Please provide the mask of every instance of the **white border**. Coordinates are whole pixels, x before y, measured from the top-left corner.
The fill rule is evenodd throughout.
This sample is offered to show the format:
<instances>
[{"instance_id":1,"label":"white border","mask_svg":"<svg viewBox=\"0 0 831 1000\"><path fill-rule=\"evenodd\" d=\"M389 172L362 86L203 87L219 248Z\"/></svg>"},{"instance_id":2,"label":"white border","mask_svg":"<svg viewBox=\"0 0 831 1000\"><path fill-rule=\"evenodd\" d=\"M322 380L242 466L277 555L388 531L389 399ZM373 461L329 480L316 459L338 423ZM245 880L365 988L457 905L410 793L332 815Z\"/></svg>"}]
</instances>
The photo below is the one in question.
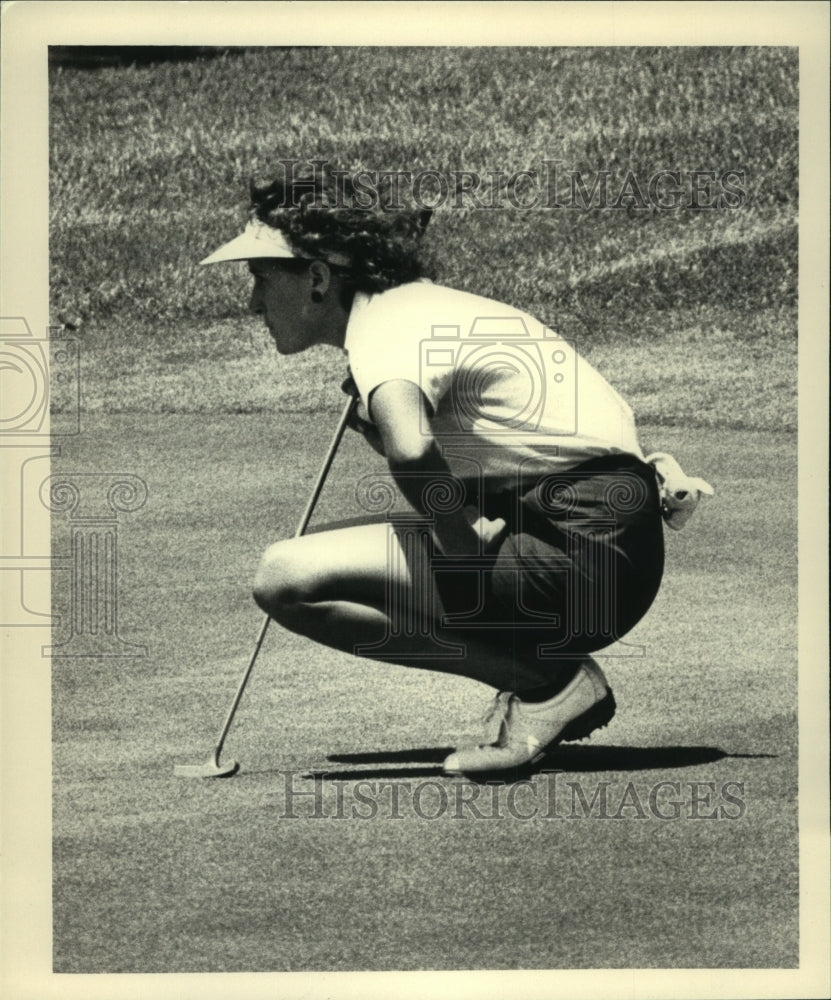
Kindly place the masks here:
<instances>
[{"instance_id":1,"label":"white border","mask_svg":"<svg viewBox=\"0 0 831 1000\"><path fill-rule=\"evenodd\" d=\"M800 705L801 958L800 970L630 970L535 973L279 974L68 976L51 974L50 714L49 665L40 657L41 629L4 633L3 712L3 996L10 1000L64 998L246 997L333 996L453 996L590 997L829 997L829 929L827 557L826 505L828 401L828 53L829 9L826 3L441 3L373 3L15 2L2 4L2 232L0 236L1 316L25 315L37 337L47 324L47 45L52 44L198 44L211 45L368 44L633 45L799 45L802 101L800 156L800 314L799 407Z\"/></svg>"}]
</instances>

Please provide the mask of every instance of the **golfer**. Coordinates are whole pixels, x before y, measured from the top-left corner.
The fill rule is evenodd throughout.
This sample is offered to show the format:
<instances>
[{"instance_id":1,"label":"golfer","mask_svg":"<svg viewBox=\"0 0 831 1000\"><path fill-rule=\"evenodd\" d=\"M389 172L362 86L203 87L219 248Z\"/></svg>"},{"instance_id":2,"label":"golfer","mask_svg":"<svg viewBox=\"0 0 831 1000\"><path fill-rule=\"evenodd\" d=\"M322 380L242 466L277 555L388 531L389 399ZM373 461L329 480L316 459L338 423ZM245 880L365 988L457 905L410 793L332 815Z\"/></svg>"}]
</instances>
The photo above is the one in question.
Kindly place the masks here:
<instances>
[{"instance_id":1,"label":"golfer","mask_svg":"<svg viewBox=\"0 0 831 1000\"><path fill-rule=\"evenodd\" d=\"M497 689L490 717L492 728L479 745L458 749L443 762L447 774L479 774L528 768L560 741L582 739L611 720L616 706L609 683L590 654L622 637L640 620L656 597L663 571L662 505L655 468L644 460L630 407L599 373L540 321L512 306L433 283L424 273L421 258L426 213L360 209L346 178L320 173L252 188L251 216L244 232L201 262L247 261L254 283L250 310L262 317L279 353L289 355L323 344L345 352L360 404L352 424L385 459L389 470L375 480L395 483L409 506L404 514L277 542L266 550L254 580L254 599L279 625L326 646L384 661L464 675Z\"/></svg>"}]
</instances>

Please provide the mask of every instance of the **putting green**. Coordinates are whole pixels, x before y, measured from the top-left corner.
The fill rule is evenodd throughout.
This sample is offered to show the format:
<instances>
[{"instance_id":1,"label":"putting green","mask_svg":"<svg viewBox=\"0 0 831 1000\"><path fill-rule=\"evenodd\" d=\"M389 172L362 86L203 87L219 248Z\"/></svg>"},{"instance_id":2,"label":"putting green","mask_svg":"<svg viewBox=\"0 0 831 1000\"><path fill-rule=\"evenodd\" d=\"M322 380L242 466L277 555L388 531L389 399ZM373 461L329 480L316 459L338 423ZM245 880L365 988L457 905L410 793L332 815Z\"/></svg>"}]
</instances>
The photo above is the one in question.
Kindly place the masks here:
<instances>
[{"instance_id":1,"label":"putting green","mask_svg":"<svg viewBox=\"0 0 831 1000\"><path fill-rule=\"evenodd\" d=\"M119 660L54 658L54 957L58 972L147 972L384 969L659 967L794 967L797 961L795 448L792 435L647 429L647 436L713 483L717 493L682 534L668 536L667 578L654 608L627 640L627 655L603 660L618 699L618 716L590 742L562 749L527 785L482 787L439 777L441 754L459 739L478 735L476 718L488 699L487 689L462 679L370 663L319 648L276 628L270 633L227 742L226 758L242 761L241 773L227 781L184 781L173 774L174 763L198 763L207 757L261 624L248 587L258 553L269 540L292 534L338 413L300 417L127 415L85 420L82 437L67 442L57 467L71 473L105 469L138 474L149 486L146 506L119 519L119 628L124 639L147 646L147 656ZM320 508L322 518L353 514L355 477L367 469L359 441L349 438L336 462ZM55 611L67 609L68 579L55 572ZM54 517L56 555L67 551L68 521Z\"/></svg>"}]
</instances>

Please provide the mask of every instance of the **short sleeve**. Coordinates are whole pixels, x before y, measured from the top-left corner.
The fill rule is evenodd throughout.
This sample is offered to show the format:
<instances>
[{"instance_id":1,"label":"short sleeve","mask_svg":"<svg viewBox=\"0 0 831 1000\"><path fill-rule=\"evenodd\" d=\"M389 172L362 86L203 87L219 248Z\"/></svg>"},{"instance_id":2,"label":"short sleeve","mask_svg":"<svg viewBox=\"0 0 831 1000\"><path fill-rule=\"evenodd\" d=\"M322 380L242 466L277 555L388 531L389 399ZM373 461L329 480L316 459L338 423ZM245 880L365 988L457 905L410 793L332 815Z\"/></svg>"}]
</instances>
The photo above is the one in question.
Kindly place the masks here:
<instances>
[{"instance_id":1,"label":"short sleeve","mask_svg":"<svg viewBox=\"0 0 831 1000\"><path fill-rule=\"evenodd\" d=\"M425 281L404 285L373 296L357 295L350 315L345 345L353 378L365 406L374 389L391 379L409 381L419 386L434 412L449 387L451 371L427 363L432 331L431 283Z\"/></svg>"}]
</instances>

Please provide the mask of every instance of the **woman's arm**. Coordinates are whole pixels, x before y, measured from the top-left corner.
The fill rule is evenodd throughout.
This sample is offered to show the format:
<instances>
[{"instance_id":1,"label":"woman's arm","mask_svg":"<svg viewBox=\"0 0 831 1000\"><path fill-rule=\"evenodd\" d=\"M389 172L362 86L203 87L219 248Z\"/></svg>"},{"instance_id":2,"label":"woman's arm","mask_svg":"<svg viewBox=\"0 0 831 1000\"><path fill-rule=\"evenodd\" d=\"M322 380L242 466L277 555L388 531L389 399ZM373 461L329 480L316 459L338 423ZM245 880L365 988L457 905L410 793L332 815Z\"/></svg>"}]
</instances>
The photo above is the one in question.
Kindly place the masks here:
<instances>
[{"instance_id":1,"label":"woman's arm","mask_svg":"<svg viewBox=\"0 0 831 1000\"><path fill-rule=\"evenodd\" d=\"M353 412L348 422L348 426L362 436L368 445L378 454L385 457L385 453L383 443L377 428L372 422L367 419L368 415L361 402Z\"/></svg>"},{"instance_id":2,"label":"woman's arm","mask_svg":"<svg viewBox=\"0 0 831 1000\"><path fill-rule=\"evenodd\" d=\"M347 425L362 436L369 446L380 455L384 456L383 444L377 428L369 419L368 413L362 402L358 401L358 404L351 412ZM341 390L354 398L358 398L359 394L357 387L350 373L341 385Z\"/></svg>"},{"instance_id":3,"label":"woman's arm","mask_svg":"<svg viewBox=\"0 0 831 1000\"><path fill-rule=\"evenodd\" d=\"M431 430L426 400L421 390L415 383L404 380L392 380L382 384L373 391L370 401L371 417L378 430L391 473L403 495L418 512L434 519L434 533L441 549L447 555L475 555L486 549L500 537L505 529L505 522L500 519L492 521L481 516L472 524L462 509L445 514L426 509L422 501L423 491L433 475L439 483L454 478Z\"/></svg>"}]
</instances>

